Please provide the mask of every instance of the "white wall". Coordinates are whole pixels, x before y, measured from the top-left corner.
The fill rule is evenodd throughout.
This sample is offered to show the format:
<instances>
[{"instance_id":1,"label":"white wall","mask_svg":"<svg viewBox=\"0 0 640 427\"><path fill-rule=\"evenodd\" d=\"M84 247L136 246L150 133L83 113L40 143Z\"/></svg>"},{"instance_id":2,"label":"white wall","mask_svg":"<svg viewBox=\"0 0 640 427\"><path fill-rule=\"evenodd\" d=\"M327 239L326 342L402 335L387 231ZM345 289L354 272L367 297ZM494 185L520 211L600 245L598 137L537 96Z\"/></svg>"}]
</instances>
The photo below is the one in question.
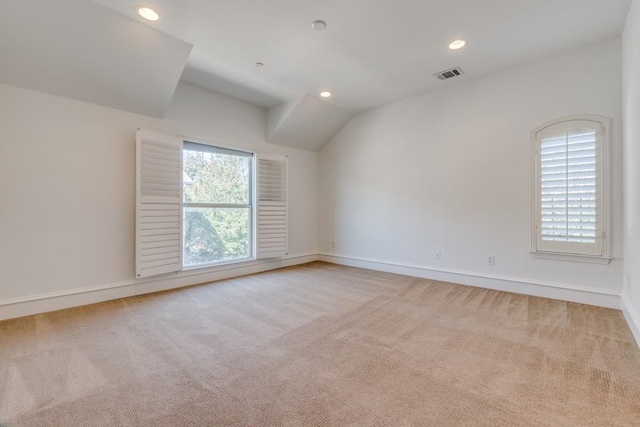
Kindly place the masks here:
<instances>
[{"instance_id":1,"label":"white wall","mask_svg":"<svg viewBox=\"0 0 640 427\"><path fill-rule=\"evenodd\" d=\"M94 297L93 301L207 280L214 276L186 276L179 282L162 278L166 284L134 280L134 140L136 127L189 136L259 151L283 153L290 156L290 254L294 257L317 253L318 243L322 253L415 266L436 277L438 272L467 273L450 277L464 284L472 276L494 281L506 278L511 290L535 293L527 284L588 290L605 297L620 293L622 285L621 58L619 38L489 76L463 82L357 115L318 155L266 143L266 112L262 109L181 83L166 118L161 120L0 84L0 318L91 302L85 297L58 303L51 302L60 295L112 289ZM530 131L540 124L560 116L583 113L600 114L614 118L612 190L612 263L607 266L535 259L530 257ZM630 262L626 263L632 286L627 295L629 308L640 313L640 277L633 262L640 252L633 213L640 212L638 143L630 144L639 124L627 119L626 164L628 236L626 247ZM635 0L625 35L625 114L638 117L638 6ZM24 310L19 305L34 299L43 303ZM488 253L496 256L495 267L485 265ZM442 261L434 261L434 250L442 251Z\"/></svg>"},{"instance_id":2,"label":"white wall","mask_svg":"<svg viewBox=\"0 0 640 427\"><path fill-rule=\"evenodd\" d=\"M173 134L181 134L229 145L260 151L288 154L290 170L290 200L289 247L291 256L317 253L317 154L265 143L266 110L185 84L180 84L165 119L157 119L0 84L0 189L0 304L44 294L61 293L134 282L135 169L135 132L137 127ZM198 283L203 278L192 278L181 283Z\"/></svg>"},{"instance_id":3,"label":"white wall","mask_svg":"<svg viewBox=\"0 0 640 427\"><path fill-rule=\"evenodd\" d=\"M625 238L624 247L625 257L624 270L625 283L623 291L623 308L638 342L640 345L640 1L633 0L623 35L623 104L624 124L623 147L624 158Z\"/></svg>"},{"instance_id":4,"label":"white wall","mask_svg":"<svg viewBox=\"0 0 640 427\"><path fill-rule=\"evenodd\" d=\"M575 300L605 305L618 305L622 281L621 87L621 39L611 40L491 75L466 81L362 113L354 117L319 154L319 245L322 253L341 257L324 257L328 260L371 260L381 262L367 266L406 265L426 269L425 277L437 277L441 271L465 274L447 276L450 280L493 287L498 279L509 279L506 289L535 294L525 287L532 283L548 288L568 288L594 291L592 298ZM580 113L604 115L613 119L611 195L612 243L610 266L532 258L529 252L531 235L531 131L539 125L556 118ZM487 266L488 254L495 255L496 266ZM442 261L434 260L435 250L442 251ZM469 277L490 277L484 281L471 281ZM601 297L616 297L605 303L597 299ZM542 295L566 297L542 291Z\"/></svg>"}]
</instances>

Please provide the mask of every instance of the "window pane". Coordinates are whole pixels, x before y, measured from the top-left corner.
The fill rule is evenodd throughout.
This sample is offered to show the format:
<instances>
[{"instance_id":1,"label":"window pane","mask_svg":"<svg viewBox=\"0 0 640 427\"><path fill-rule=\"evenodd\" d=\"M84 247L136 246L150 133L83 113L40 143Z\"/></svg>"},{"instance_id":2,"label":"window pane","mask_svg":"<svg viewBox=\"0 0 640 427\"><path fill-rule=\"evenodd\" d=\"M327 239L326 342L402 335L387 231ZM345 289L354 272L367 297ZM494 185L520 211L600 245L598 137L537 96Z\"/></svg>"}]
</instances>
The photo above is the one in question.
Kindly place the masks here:
<instances>
[{"instance_id":1,"label":"window pane","mask_svg":"<svg viewBox=\"0 0 640 427\"><path fill-rule=\"evenodd\" d=\"M250 204L250 189L251 157L189 150L185 148L183 156L184 201L188 203L205 203Z\"/></svg>"},{"instance_id":2,"label":"window pane","mask_svg":"<svg viewBox=\"0 0 640 427\"><path fill-rule=\"evenodd\" d=\"M186 207L184 211L184 266L191 266L206 263L229 261L234 259L247 258L251 256L250 243L250 208L194 208Z\"/></svg>"}]
</instances>

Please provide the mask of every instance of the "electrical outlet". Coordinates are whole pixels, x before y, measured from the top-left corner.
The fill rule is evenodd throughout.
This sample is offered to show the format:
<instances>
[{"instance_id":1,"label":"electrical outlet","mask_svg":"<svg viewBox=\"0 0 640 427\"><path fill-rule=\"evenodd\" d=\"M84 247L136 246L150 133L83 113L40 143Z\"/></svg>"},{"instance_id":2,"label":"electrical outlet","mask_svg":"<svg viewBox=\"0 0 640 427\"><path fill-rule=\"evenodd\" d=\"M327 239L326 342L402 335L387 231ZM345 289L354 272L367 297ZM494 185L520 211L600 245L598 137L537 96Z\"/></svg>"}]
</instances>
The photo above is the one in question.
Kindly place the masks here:
<instances>
[{"instance_id":1,"label":"electrical outlet","mask_svg":"<svg viewBox=\"0 0 640 427\"><path fill-rule=\"evenodd\" d=\"M441 250L440 252L439 250L435 252L435 259L437 260L441 260Z\"/></svg>"},{"instance_id":2,"label":"electrical outlet","mask_svg":"<svg viewBox=\"0 0 640 427\"><path fill-rule=\"evenodd\" d=\"M491 266L494 266L495 264L495 256L493 255L488 255L487 260L487 264Z\"/></svg>"},{"instance_id":3,"label":"electrical outlet","mask_svg":"<svg viewBox=\"0 0 640 427\"><path fill-rule=\"evenodd\" d=\"M334 249L335 249L335 241L332 241L331 244L331 248Z\"/></svg>"}]
</instances>

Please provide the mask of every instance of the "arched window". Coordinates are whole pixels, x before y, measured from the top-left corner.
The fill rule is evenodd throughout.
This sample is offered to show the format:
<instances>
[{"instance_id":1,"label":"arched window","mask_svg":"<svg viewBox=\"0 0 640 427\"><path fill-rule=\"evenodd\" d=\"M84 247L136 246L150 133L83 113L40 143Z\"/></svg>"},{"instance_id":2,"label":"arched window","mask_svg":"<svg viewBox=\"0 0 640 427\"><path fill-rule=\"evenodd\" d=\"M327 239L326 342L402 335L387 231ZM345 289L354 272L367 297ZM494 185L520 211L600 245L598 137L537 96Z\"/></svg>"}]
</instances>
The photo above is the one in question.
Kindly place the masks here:
<instances>
[{"instance_id":1,"label":"arched window","mask_svg":"<svg viewBox=\"0 0 640 427\"><path fill-rule=\"evenodd\" d=\"M540 126L532 132L534 160L534 172L532 250L534 254L574 256L578 261L585 258L600 259L608 259L608 229L607 152L609 121L606 117L585 115L562 118Z\"/></svg>"}]
</instances>

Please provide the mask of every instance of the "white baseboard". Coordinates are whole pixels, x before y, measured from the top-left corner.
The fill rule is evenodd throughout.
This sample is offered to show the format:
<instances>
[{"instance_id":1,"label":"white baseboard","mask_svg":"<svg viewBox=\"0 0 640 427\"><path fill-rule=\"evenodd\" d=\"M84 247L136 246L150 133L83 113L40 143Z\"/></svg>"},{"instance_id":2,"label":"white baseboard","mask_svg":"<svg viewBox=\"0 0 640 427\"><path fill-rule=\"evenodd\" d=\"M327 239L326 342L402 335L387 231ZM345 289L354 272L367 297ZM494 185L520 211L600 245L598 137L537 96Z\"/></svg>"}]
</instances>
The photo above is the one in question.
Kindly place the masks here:
<instances>
[{"instance_id":1,"label":"white baseboard","mask_svg":"<svg viewBox=\"0 0 640 427\"><path fill-rule=\"evenodd\" d=\"M485 288L547 298L617 309L621 308L621 298L616 292L578 286L531 280L519 278L489 275L471 272L430 268L415 265L392 263L375 260L329 254L319 254L319 260L331 263L399 274Z\"/></svg>"},{"instance_id":2,"label":"white baseboard","mask_svg":"<svg viewBox=\"0 0 640 427\"><path fill-rule=\"evenodd\" d=\"M17 298L0 300L0 320L20 317L117 299L199 284L301 264L312 262L318 260L317 254L306 254L279 259L259 260L208 268L200 270L192 270L141 279L109 284Z\"/></svg>"},{"instance_id":3,"label":"white baseboard","mask_svg":"<svg viewBox=\"0 0 640 427\"><path fill-rule=\"evenodd\" d=\"M143 279L133 280L117 283L10 299L0 300L0 320L20 317L111 300L150 293L251 274L320 260L326 262L449 282L529 295L618 309L621 307L621 297L614 292L577 286L509 277L494 276L462 271L439 269L329 254L305 254L276 260L261 260L215 267L208 269L187 271ZM638 313L632 313L629 306L622 305L623 312L636 339L640 343L640 322Z\"/></svg>"},{"instance_id":4,"label":"white baseboard","mask_svg":"<svg viewBox=\"0 0 640 427\"><path fill-rule=\"evenodd\" d=\"M640 313L637 308L633 307L629 302L628 296L623 292L621 306L623 314L635 339L638 346L640 347Z\"/></svg>"}]
</instances>

